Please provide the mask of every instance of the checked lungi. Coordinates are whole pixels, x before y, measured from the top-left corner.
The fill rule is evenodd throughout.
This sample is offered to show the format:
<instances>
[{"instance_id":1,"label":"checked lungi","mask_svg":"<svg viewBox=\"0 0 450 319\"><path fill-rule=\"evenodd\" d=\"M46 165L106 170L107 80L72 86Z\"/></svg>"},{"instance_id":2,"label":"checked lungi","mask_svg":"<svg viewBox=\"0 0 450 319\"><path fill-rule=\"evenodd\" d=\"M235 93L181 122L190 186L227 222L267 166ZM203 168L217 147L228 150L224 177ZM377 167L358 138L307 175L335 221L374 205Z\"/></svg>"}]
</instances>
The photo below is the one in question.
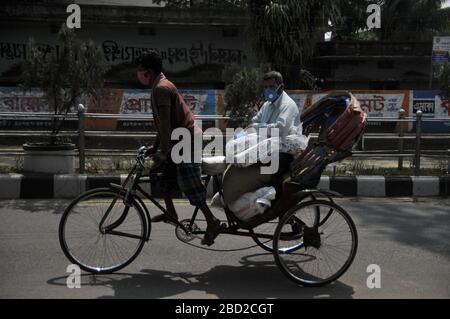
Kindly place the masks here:
<instances>
[{"instance_id":1,"label":"checked lungi","mask_svg":"<svg viewBox=\"0 0 450 319\"><path fill-rule=\"evenodd\" d=\"M161 190L162 194L171 196L175 191L180 190L185 194L192 206L201 206L206 204L206 189L201 178L201 164L197 163L183 163L176 164L169 158L166 163L163 171L163 175L161 179Z\"/></svg>"}]
</instances>

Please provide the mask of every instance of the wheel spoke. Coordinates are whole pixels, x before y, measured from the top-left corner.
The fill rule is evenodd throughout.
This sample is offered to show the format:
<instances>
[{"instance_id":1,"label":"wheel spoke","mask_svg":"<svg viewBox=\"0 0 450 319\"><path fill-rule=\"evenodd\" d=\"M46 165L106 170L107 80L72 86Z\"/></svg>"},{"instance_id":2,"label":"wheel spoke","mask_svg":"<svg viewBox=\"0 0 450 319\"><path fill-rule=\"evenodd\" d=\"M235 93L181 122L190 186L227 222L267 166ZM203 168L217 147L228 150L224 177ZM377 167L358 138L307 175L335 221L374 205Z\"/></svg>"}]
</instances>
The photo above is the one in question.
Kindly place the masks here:
<instances>
[{"instance_id":1,"label":"wheel spoke","mask_svg":"<svg viewBox=\"0 0 450 319\"><path fill-rule=\"evenodd\" d=\"M347 270L356 253L356 230L350 216L342 208L331 202L319 200L303 203L286 213L274 235L275 245L278 249L274 254L277 264L285 275L295 282L304 285L316 286L323 285L335 280ZM299 220L306 225L302 239L306 247L303 254L288 248L293 246L293 241L289 241L287 237L283 235L292 220ZM318 229L313 227L318 221L320 225Z\"/></svg>"},{"instance_id":2,"label":"wheel spoke","mask_svg":"<svg viewBox=\"0 0 450 319\"><path fill-rule=\"evenodd\" d=\"M102 190L95 192L89 192L76 203L71 204L70 209L64 213L61 222L60 239L63 250L68 258L75 261L84 269L93 273L114 271L123 267L133 260L140 251L145 240L145 217L141 209L136 206L131 206L121 224L116 225L112 231L102 234L99 228L100 221L117 194L111 191ZM123 200L119 198L112 208L103 226L107 226L119 220L124 210Z\"/></svg>"}]
</instances>

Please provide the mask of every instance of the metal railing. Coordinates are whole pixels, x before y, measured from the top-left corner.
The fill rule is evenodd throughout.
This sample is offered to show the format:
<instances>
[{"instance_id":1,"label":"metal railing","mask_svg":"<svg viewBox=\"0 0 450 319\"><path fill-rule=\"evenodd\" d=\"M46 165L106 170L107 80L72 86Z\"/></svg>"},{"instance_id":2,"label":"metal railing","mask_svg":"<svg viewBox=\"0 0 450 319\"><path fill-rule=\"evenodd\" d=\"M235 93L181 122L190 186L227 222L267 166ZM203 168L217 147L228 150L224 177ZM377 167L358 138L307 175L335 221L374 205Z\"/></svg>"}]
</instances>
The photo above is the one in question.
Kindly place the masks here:
<instances>
[{"instance_id":1,"label":"metal railing","mask_svg":"<svg viewBox=\"0 0 450 319\"><path fill-rule=\"evenodd\" d=\"M398 133L368 133L363 136L362 143L364 146L364 140L369 139L398 139L398 150L390 152L382 150L380 151L353 151L353 157L358 158L370 157L377 158L398 158L398 169L403 169L404 158L413 158L414 168L414 174L419 176L422 157L435 157L448 159L448 168L450 172L450 149L436 153L425 152L421 149L422 139L434 138L438 135L434 134L423 135L422 126L423 122L435 122L450 121L450 118L424 118L421 111L417 111L416 117L405 117L405 111L401 109L398 117L368 118L368 122L385 123L397 123L398 127ZM61 133L62 136L67 136L78 137L79 172L84 173L86 156L135 156L135 151L123 151L91 149L86 149L85 144L85 136L92 136L125 137L155 137L157 134L145 132L140 133L134 132L119 133L106 131L102 136L102 131L87 131L85 128L85 119L89 118L112 119L138 121L153 121L153 115L115 114L93 113L86 113L84 106L80 104L77 113L70 113L63 115L57 115L50 113L41 113L33 114L22 112L0 112L0 118L42 118L51 119L55 117L77 120L78 126L77 131L66 131ZM196 120L205 120L209 121L220 120L229 120L230 116L206 115L196 115ZM405 152L404 143L406 139L414 139L416 143L414 153ZM404 123L411 123L415 123L415 133L411 134L405 134L404 127ZM10 151L0 151L0 155L19 155L24 153L19 150ZM45 136L49 134L44 131L36 132L35 130L31 135ZM20 135L20 132L11 131L11 133L5 133L5 135ZM438 136L450 139L450 134ZM31 132L21 132L29 136ZM312 134L312 138L317 138L317 134ZM205 133L205 136L210 138L212 136Z\"/></svg>"}]
</instances>

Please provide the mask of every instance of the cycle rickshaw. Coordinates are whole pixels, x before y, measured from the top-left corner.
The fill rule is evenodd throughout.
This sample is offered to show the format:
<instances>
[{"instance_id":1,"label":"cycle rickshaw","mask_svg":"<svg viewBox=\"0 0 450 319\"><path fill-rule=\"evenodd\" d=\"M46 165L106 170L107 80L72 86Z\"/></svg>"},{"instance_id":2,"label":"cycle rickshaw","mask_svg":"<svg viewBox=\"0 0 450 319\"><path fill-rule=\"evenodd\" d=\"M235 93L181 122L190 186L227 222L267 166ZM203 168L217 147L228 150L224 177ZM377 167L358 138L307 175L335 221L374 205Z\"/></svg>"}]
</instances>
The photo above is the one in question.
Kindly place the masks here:
<instances>
[{"instance_id":1,"label":"cycle rickshaw","mask_svg":"<svg viewBox=\"0 0 450 319\"><path fill-rule=\"evenodd\" d=\"M122 185L112 184L106 188L98 188L86 192L71 202L62 215L59 228L59 239L63 252L72 263L79 265L81 269L94 274L112 273L130 264L140 253L145 242L149 241L152 228L149 209L142 198L148 199L158 209L167 214L170 224L175 225L175 236L186 244L202 235L206 232L196 224L198 208L195 208L191 218L179 221L174 219L156 199L142 188L141 184L149 182L149 176L143 176L145 168L145 147L141 147L138 151L135 164ZM251 237L257 245L274 255L275 261L281 271L291 280L304 286L323 286L338 279L350 266L356 254L358 240L356 228L349 214L332 199L340 196L337 192L314 189L306 189L302 185L292 182L298 185L298 191L293 196L293 205L284 213L250 229L243 228L243 223L225 206L226 226L220 236L227 235ZM317 153L326 150L327 157L322 157L319 165L309 165L309 172L317 175L317 167L321 168L318 177L327 163L349 154L338 153L326 145L313 144L295 164L305 167L305 164L317 163ZM210 168L207 162L202 164L203 171L207 176L206 183L214 182L221 195L220 171Z\"/></svg>"}]
</instances>

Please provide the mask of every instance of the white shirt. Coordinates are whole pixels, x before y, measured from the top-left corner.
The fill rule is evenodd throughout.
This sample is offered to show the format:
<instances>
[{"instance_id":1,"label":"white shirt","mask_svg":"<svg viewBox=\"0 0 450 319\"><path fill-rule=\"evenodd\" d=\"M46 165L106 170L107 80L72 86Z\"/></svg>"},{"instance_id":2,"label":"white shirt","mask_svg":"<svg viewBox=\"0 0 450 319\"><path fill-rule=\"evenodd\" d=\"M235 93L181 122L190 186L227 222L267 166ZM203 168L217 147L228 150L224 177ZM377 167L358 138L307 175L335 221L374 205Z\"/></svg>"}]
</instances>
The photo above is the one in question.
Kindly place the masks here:
<instances>
[{"instance_id":1,"label":"white shirt","mask_svg":"<svg viewBox=\"0 0 450 319\"><path fill-rule=\"evenodd\" d=\"M274 103L269 101L265 102L257 114L252 120L252 125L255 129L268 128L268 134L271 136L270 129L275 128L279 128L279 136L282 140L298 127L300 127L300 120L298 107L293 99L284 91Z\"/></svg>"}]
</instances>

